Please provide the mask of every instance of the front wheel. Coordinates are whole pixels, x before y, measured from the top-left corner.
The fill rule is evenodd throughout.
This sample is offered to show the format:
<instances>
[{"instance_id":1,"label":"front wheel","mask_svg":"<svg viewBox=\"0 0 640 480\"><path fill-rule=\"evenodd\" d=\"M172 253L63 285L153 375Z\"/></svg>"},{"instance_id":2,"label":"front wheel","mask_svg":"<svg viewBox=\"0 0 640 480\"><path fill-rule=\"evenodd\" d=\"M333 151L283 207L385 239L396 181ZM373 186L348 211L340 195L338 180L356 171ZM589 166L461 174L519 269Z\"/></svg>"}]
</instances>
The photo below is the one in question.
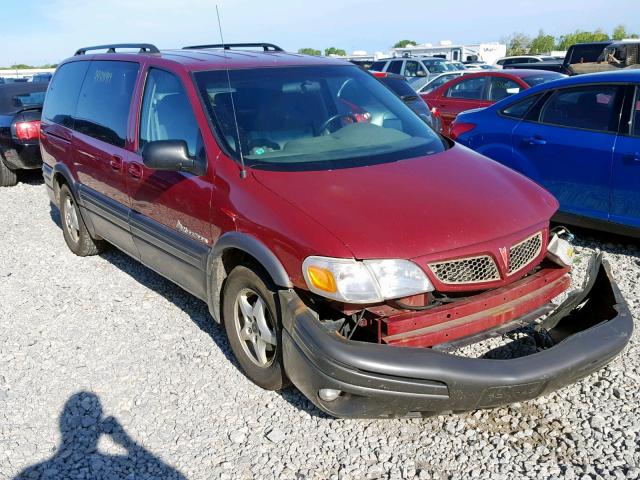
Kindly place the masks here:
<instances>
[{"instance_id":1,"label":"front wheel","mask_svg":"<svg viewBox=\"0 0 640 480\"><path fill-rule=\"evenodd\" d=\"M223 294L223 317L225 329L234 355L247 376L260 387L270 390L278 390L286 386L287 382L282 361L281 334L281 323L276 305L276 292L270 281L255 271L244 266L237 266L231 272L226 281Z\"/></svg>"}]
</instances>

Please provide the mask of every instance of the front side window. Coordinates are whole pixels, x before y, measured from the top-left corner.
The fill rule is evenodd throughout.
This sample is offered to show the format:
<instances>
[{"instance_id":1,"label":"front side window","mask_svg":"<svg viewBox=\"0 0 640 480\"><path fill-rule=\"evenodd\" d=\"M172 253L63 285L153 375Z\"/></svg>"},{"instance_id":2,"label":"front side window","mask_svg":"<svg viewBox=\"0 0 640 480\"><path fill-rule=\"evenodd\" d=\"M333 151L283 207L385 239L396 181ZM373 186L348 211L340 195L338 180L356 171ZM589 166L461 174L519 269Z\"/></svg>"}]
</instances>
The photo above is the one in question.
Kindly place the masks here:
<instances>
[{"instance_id":1,"label":"front side window","mask_svg":"<svg viewBox=\"0 0 640 480\"><path fill-rule=\"evenodd\" d=\"M501 113L506 116L519 119L524 118L527 113L540 97L542 95L538 94L539 95L532 95L509 106L500 111Z\"/></svg>"},{"instance_id":2,"label":"front side window","mask_svg":"<svg viewBox=\"0 0 640 480\"><path fill-rule=\"evenodd\" d=\"M216 128L218 137L235 158L240 150L247 165L257 168L288 169L328 169L387 162L442 152L447 144L436 134L395 95L370 74L351 66L325 66L321 67L298 67L262 68L230 71L228 81L226 71L197 72L194 76L202 98Z\"/></svg>"},{"instance_id":3,"label":"front side window","mask_svg":"<svg viewBox=\"0 0 640 480\"><path fill-rule=\"evenodd\" d=\"M189 155L195 157L199 141L199 129L189 100L180 80L174 74L158 69L151 69L147 77L141 113L139 138L140 148L149 142L161 140L184 140L187 144Z\"/></svg>"},{"instance_id":4,"label":"front side window","mask_svg":"<svg viewBox=\"0 0 640 480\"><path fill-rule=\"evenodd\" d=\"M484 98L484 90L487 78L485 77L475 77L473 78L467 78L460 81L448 89L446 93L446 97L451 98L473 100L480 100Z\"/></svg>"},{"instance_id":5,"label":"front side window","mask_svg":"<svg viewBox=\"0 0 640 480\"><path fill-rule=\"evenodd\" d=\"M391 61L387 69L387 72L392 73L399 74L401 73L403 61L401 60L397 60L395 61Z\"/></svg>"},{"instance_id":6,"label":"front side window","mask_svg":"<svg viewBox=\"0 0 640 480\"><path fill-rule=\"evenodd\" d=\"M448 66L448 63L444 61L436 61L428 63L428 68L431 73L443 73L449 71L454 71L455 69L456 68L451 68L451 70Z\"/></svg>"},{"instance_id":7,"label":"front side window","mask_svg":"<svg viewBox=\"0 0 640 480\"><path fill-rule=\"evenodd\" d=\"M636 92L632 110L631 114L632 116L631 118L632 122L631 129L632 135L640 137L640 87L636 87Z\"/></svg>"},{"instance_id":8,"label":"front side window","mask_svg":"<svg viewBox=\"0 0 640 480\"><path fill-rule=\"evenodd\" d=\"M515 94L519 93L523 89L519 84L512 80L504 77L491 77L491 84L489 96L489 100L496 102Z\"/></svg>"},{"instance_id":9,"label":"front side window","mask_svg":"<svg viewBox=\"0 0 640 480\"><path fill-rule=\"evenodd\" d=\"M46 96L43 108L42 117L47 120L64 126L69 128L73 128L73 118L75 114L78 97L85 75L90 64L88 61L77 61L64 64L57 69L49 86L48 93Z\"/></svg>"},{"instance_id":10,"label":"front side window","mask_svg":"<svg viewBox=\"0 0 640 480\"><path fill-rule=\"evenodd\" d=\"M139 63L115 61L92 61L88 70L79 97L74 129L79 132L119 147L124 147L126 139L128 120L132 96L139 68Z\"/></svg>"},{"instance_id":11,"label":"front side window","mask_svg":"<svg viewBox=\"0 0 640 480\"><path fill-rule=\"evenodd\" d=\"M422 77L426 76L426 72L420 63L416 61L411 60L407 60L405 63L404 77Z\"/></svg>"},{"instance_id":12,"label":"front side window","mask_svg":"<svg viewBox=\"0 0 640 480\"><path fill-rule=\"evenodd\" d=\"M613 85L590 85L580 87L564 89L555 92L546 103L542 109L540 121L547 124L600 131L616 131L618 125L614 125L619 104L617 101L618 87Z\"/></svg>"}]
</instances>

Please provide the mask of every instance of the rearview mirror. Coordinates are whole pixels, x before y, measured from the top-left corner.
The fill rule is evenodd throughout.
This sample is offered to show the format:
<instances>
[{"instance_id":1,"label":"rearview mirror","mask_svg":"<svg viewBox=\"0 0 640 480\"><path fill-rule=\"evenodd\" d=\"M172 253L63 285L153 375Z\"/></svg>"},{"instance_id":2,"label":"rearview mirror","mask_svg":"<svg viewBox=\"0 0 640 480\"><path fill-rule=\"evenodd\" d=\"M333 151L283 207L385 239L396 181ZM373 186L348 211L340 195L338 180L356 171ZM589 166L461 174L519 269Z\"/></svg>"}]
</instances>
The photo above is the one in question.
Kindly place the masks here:
<instances>
[{"instance_id":1,"label":"rearview mirror","mask_svg":"<svg viewBox=\"0 0 640 480\"><path fill-rule=\"evenodd\" d=\"M199 176L206 174L206 157L199 155L194 159L189 156L187 143L183 140L157 140L145 144L142 151L143 164L150 169L165 171L185 171Z\"/></svg>"}]
</instances>

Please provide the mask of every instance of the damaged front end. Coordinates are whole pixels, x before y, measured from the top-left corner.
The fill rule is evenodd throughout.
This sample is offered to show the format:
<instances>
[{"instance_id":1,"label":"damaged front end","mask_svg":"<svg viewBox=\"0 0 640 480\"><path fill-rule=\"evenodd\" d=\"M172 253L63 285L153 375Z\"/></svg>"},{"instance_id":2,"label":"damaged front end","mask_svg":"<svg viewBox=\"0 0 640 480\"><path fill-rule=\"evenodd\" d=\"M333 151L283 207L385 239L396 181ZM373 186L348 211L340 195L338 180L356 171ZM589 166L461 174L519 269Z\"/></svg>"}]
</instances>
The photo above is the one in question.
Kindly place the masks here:
<instances>
[{"instance_id":1,"label":"damaged front end","mask_svg":"<svg viewBox=\"0 0 640 480\"><path fill-rule=\"evenodd\" d=\"M507 286L458 300L454 308L446 301L427 310L407 311L384 305L353 312L352 321L320 321L318 315L292 290L280 292L283 317L283 352L285 369L292 382L319 408L337 417L379 417L416 416L493 407L534 398L573 382L600 368L617 355L629 341L633 328L632 316L611 274L609 264L598 255L592 258L584 288L573 293L557 308L550 301L568 288L569 282L568 268L544 263L533 273ZM539 351L530 355L503 360L465 357L450 353L465 345L531 324L536 326L532 334Z\"/></svg>"}]
</instances>

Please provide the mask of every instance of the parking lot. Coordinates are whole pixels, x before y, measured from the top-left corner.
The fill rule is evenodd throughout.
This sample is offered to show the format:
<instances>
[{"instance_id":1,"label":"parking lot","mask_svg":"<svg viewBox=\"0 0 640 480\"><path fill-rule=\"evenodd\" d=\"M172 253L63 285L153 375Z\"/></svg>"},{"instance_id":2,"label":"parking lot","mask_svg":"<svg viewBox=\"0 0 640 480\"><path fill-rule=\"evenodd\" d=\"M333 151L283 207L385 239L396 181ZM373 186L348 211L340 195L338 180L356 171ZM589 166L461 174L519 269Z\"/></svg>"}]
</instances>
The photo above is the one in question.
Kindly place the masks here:
<instances>
[{"instance_id":1,"label":"parking lot","mask_svg":"<svg viewBox=\"0 0 640 480\"><path fill-rule=\"evenodd\" d=\"M38 171L25 176L17 187L0 190L2 237L0 263L0 478L14 478L31 466L22 478L85 478L88 464L105 472L105 478L377 478L456 478L469 476L499 478L638 478L640 474L640 353L637 328L627 350L605 368L578 383L537 400L498 409L419 419L375 420L335 420L323 414L293 388L279 393L261 390L244 377L233 358L223 329L211 321L206 305L114 248L97 257L79 258L70 253L63 240L58 211L51 207ZM579 231L576 276L582 275L588 254L599 248L604 250L636 322L640 317L640 246L635 240Z\"/></svg>"}]
</instances>

